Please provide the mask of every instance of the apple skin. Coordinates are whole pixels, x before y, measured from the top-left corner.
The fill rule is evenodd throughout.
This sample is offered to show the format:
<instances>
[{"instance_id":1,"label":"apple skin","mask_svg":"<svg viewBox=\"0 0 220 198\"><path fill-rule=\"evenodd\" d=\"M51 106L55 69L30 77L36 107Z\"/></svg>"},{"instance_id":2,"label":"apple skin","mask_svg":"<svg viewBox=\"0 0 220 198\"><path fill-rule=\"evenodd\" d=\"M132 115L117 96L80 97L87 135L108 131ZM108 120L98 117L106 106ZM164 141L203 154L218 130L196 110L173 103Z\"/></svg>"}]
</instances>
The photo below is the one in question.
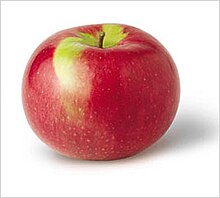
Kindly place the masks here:
<instances>
[{"instance_id":1,"label":"apple skin","mask_svg":"<svg viewBox=\"0 0 220 198\"><path fill-rule=\"evenodd\" d=\"M171 124L174 118L178 107L180 94L180 85L177 69L173 60L162 44L146 32L131 26L118 24L128 35L115 46L107 48L100 48L92 46L86 46L77 60L73 76L74 86L69 89L63 88L56 74L54 67L54 54L57 47L64 38L77 36L76 32L82 32L94 35L102 30L102 24L93 25L83 26L64 30L53 35L46 40L35 50L28 63L23 78L22 93L23 105L25 113L29 123L33 130L42 141L61 154L73 158L89 160L113 160L128 157L140 152L154 143L165 133Z\"/></svg>"}]
</instances>

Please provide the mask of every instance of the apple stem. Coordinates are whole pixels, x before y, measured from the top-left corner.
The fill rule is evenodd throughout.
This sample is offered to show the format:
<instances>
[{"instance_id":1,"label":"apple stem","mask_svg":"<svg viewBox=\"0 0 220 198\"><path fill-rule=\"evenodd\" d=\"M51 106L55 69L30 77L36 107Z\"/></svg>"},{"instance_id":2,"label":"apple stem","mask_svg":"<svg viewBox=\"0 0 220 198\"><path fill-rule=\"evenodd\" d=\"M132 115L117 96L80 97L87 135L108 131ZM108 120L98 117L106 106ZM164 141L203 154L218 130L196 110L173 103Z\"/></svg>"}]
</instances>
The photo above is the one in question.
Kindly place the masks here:
<instances>
[{"instance_id":1,"label":"apple stem","mask_svg":"<svg viewBox=\"0 0 220 198\"><path fill-rule=\"evenodd\" d=\"M103 48L103 42L105 34L105 32L100 32L99 35L99 41L98 46L99 48Z\"/></svg>"}]
</instances>

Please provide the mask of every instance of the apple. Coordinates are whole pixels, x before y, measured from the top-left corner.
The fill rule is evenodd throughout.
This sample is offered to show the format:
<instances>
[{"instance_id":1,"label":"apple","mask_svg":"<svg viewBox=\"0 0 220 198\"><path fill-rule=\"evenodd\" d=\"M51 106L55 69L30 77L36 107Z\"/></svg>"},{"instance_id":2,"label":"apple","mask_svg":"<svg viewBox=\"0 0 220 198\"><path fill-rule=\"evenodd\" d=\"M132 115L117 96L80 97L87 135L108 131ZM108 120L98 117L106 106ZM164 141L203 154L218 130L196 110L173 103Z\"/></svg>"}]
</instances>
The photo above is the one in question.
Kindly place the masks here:
<instances>
[{"instance_id":1,"label":"apple","mask_svg":"<svg viewBox=\"0 0 220 198\"><path fill-rule=\"evenodd\" d=\"M24 110L29 123L33 130L42 141L61 154L73 158L89 160L113 160L128 157L140 152L154 143L167 131L175 116L179 104L180 86L178 72L174 62L167 50L163 47L161 43L149 34L141 30L131 26L120 24L97 24L77 27L61 31L51 36L38 47L30 58L23 76L22 95Z\"/></svg>"}]
</instances>

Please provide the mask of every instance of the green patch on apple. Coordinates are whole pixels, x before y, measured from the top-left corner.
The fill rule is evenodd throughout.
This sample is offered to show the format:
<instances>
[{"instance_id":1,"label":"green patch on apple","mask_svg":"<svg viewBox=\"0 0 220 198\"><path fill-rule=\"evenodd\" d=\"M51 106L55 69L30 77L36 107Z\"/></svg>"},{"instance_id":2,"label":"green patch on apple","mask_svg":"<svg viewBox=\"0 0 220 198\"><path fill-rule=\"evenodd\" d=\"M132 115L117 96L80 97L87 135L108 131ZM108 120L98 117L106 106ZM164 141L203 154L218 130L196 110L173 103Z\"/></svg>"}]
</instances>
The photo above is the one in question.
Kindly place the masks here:
<instances>
[{"instance_id":1,"label":"green patch on apple","mask_svg":"<svg viewBox=\"0 0 220 198\"><path fill-rule=\"evenodd\" d=\"M82 53L83 50L88 46L96 47L100 47L100 36L104 31L104 34L102 40L101 48L108 48L116 46L116 45L126 37L128 33L123 33L123 29L120 25L114 24L105 24L102 26L102 30L101 32L97 32L96 36L93 35L88 33L78 32L77 35L79 37L69 37L62 39L56 48L53 60L55 71L57 76L59 80L62 85L63 86L67 88L71 86L73 72L72 71L74 65L74 61L79 58Z\"/></svg>"},{"instance_id":2,"label":"green patch on apple","mask_svg":"<svg viewBox=\"0 0 220 198\"><path fill-rule=\"evenodd\" d=\"M66 88L70 87L72 83L72 78L74 73L70 71L74 71L73 68L74 60L75 60L80 57L80 55L82 51L84 48L84 46L80 44L80 42L81 38L75 37L67 37L60 42L55 51L54 57L53 60L55 71L56 74L62 86Z\"/></svg>"}]
</instances>

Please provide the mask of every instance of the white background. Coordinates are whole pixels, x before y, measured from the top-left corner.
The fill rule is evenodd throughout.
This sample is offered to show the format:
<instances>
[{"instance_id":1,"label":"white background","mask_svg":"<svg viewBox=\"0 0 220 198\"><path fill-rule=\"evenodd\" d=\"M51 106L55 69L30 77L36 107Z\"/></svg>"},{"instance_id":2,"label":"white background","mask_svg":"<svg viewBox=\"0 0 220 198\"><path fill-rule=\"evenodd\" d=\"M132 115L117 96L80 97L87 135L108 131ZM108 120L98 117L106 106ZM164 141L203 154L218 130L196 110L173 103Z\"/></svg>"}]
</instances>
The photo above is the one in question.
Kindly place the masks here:
<instances>
[{"instance_id":1,"label":"white background","mask_svg":"<svg viewBox=\"0 0 220 198\"><path fill-rule=\"evenodd\" d=\"M219 172L219 137L218 133L219 73L219 19L218 2L127 2L2 2L1 19L2 30L1 39L1 122L1 164L2 196L19 196L23 197L42 196L157 196L205 196L209 197L218 196ZM181 100L178 113L173 124L166 135L154 145L140 154L123 160L103 162L83 161L69 159L56 154L39 140L32 131L25 118L21 101L21 85L23 73L27 62L35 48L45 39L52 34L60 30L81 25L106 22L114 22L132 25L148 32L162 42L172 55L178 68L181 80Z\"/></svg>"}]
</instances>

